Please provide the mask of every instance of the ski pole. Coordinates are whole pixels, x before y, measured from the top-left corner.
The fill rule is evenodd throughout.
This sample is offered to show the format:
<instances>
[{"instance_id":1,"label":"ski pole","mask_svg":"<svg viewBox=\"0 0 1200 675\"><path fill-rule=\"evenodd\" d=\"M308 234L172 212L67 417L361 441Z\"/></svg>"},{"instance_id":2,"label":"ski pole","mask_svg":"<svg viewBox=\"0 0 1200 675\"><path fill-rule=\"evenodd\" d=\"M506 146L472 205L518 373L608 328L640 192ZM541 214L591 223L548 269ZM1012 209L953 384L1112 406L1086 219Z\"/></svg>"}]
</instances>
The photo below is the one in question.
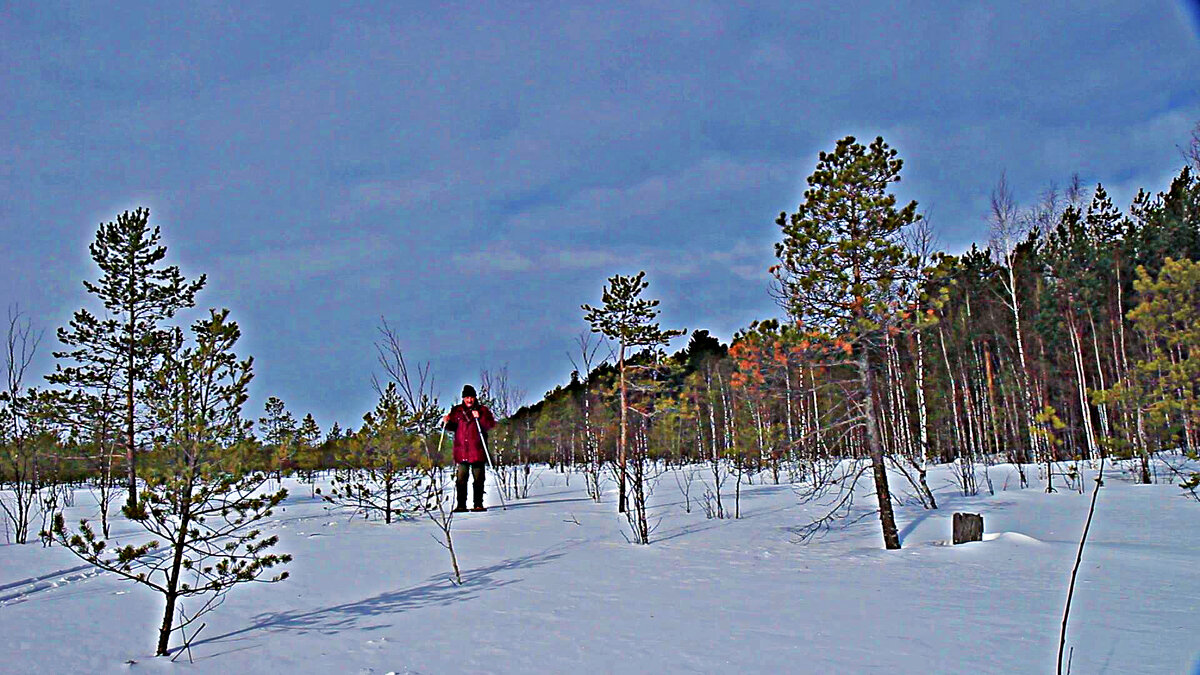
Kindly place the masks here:
<instances>
[{"instance_id":1,"label":"ski pole","mask_svg":"<svg viewBox=\"0 0 1200 675\"><path fill-rule=\"evenodd\" d=\"M485 456L488 465L492 468L493 474L493 479L497 486L497 490L502 506L502 510L507 510L503 495L503 491L496 476L496 469L491 460L490 455L480 422L478 417L474 417L477 428L479 432L480 440L485 452Z\"/></svg>"},{"instance_id":2,"label":"ski pole","mask_svg":"<svg viewBox=\"0 0 1200 675\"><path fill-rule=\"evenodd\" d=\"M436 457L430 457L430 465L431 477L435 466L440 467L441 450L444 439L447 420L445 417L441 428L437 453ZM437 473L439 486L440 487L443 476L440 468L438 468ZM441 488L438 489L439 495L438 499L439 511L442 507ZM432 494L433 486L431 481L430 490L430 494Z\"/></svg>"}]
</instances>

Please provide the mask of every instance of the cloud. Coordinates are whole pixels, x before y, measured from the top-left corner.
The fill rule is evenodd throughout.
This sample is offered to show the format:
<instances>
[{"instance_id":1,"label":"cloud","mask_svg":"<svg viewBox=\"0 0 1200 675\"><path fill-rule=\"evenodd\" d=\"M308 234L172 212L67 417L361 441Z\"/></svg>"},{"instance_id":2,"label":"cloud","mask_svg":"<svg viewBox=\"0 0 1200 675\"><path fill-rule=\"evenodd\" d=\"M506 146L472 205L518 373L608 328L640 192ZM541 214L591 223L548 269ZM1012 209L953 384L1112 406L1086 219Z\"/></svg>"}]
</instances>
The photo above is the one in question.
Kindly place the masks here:
<instances>
[{"instance_id":1,"label":"cloud","mask_svg":"<svg viewBox=\"0 0 1200 675\"><path fill-rule=\"evenodd\" d=\"M739 240L732 249L725 251L719 251L710 253L713 263L725 267L729 272L746 281L769 281L771 278L766 269L775 261L772 243L761 245L744 240Z\"/></svg>"},{"instance_id":2,"label":"cloud","mask_svg":"<svg viewBox=\"0 0 1200 675\"><path fill-rule=\"evenodd\" d=\"M444 188L437 182L427 179L409 179L405 180L379 181L366 182L355 186L350 193L350 206L360 209L367 209L383 207L409 207L427 201Z\"/></svg>"},{"instance_id":3,"label":"cloud","mask_svg":"<svg viewBox=\"0 0 1200 675\"><path fill-rule=\"evenodd\" d=\"M531 246L529 251L524 253L515 251L509 243L493 243L468 252L455 254L452 258L454 265L461 271L472 271L502 273L534 272L540 275L546 272L600 270L609 269L628 263L629 259L613 251L594 248L572 248L541 245Z\"/></svg>"},{"instance_id":4,"label":"cloud","mask_svg":"<svg viewBox=\"0 0 1200 675\"><path fill-rule=\"evenodd\" d=\"M455 254L452 258L453 262L458 269L463 272L496 273L513 273L530 271L534 266L534 262L527 256L514 250L506 244L494 244L485 248L465 253Z\"/></svg>"},{"instance_id":5,"label":"cloud","mask_svg":"<svg viewBox=\"0 0 1200 675\"><path fill-rule=\"evenodd\" d=\"M792 162L760 160L750 161L712 155L674 172L654 175L627 186L585 188L558 202L530 207L508 218L505 224L511 232L526 234L570 227L572 232L604 231L629 221L650 219L699 199L712 200L770 183L783 181L792 177Z\"/></svg>"},{"instance_id":6,"label":"cloud","mask_svg":"<svg viewBox=\"0 0 1200 675\"><path fill-rule=\"evenodd\" d=\"M391 247L384 243L366 238L279 248L262 248L249 253L223 256L217 260L213 276L228 279L250 278L255 289L284 289L297 287L321 277L344 277L370 266L387 260L392 254Z\"/></svg>"},{"instance_id":7,"label":"cloud","mask_svg":"<svg viewBox=\"0 0 1200 675\"><path fill-rule=\"evenodd\" d=\"M615 251L591 248L568 249L561 248L547 251L542 255L542 262L557 269L596 269L613 267L622 263L622 258Z\"/></svg>"},{"instance_id":8,"label":"cloud","mask_svg":"<svg viewBox=\"0 0 1200 675\"><path fill-rule=\"evenodd\" d=\"M692 280L701 279L719 281L722 275L731 275L742 281L766 283L770 278L766 270L774 259L771 243L756 244L745 239L737 241L731 248L716 251L703 249L683 251L669 248L645 249L634 255L639 267L679 280Z\"/></svg>"},{"instance_id":9,"label":"cloud","mask_svg":"<svg viewBox=\"0 0 1200 675\"><path fill-rule=\"evenodd\" d=\"M631 274L638 270L646 270L650 275L682 279L705 277L726 273L745 281L762 282L770 280L766 270L773 259L771 244L738 240L732 247L716 251L694 246L620 246L611 248L560 246L541 244L525 252L517 252L508 244L494 244L453 256L453 262L459 270L499 273L528 273L539 276L564 272L570 273L598 272L606 276L613 274Z\"/></svg>"}]
</instances>

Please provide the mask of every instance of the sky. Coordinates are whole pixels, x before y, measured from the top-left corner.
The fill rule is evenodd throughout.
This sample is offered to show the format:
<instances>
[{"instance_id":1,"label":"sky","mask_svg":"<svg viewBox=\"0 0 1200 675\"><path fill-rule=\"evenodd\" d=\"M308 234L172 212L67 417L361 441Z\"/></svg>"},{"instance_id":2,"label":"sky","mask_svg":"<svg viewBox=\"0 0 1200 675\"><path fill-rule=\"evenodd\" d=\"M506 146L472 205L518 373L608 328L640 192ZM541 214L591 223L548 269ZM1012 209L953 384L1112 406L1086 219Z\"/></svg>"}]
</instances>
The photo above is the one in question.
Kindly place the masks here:
<instances>
[{"instance_id":1,"label":"sky","mask_svg":"<svg viewBox=\"0 0 1200 675\"><path fill-rule=\"evenodd\" d=\"M606 277L645 270L665 328L706 329L726 341L753 320L781 316L768 291L779 213L795 211L818 155L848 133L867 141L881 134L905 162L898 197L919 202L945 251L986 242L988 194L1003 173L1022 203L1077 173L1086 185L1102 183L1123 207L1139 188L1160 192L1184 164L1180 151L1200 118L1200 2L985 2L717 3L689 0L640 3L182 3L0 2L0 304L21 310L45 334L28 385L53 368L54 333L80 307L96 308L81 283L99 276L86 251L98 225L138 206L148 207L174 262L189 276L208 275L197 308L227 307L244 332L240 353L256 358L248 416L258 417L266 396L279 396L298 417L311 411L321 425L357 426L374 403L375 343L382 317L394 328L410 364L428 363L444 404L484 370L501 370L531 403L569 377L577 337L587 330L580 304L598 304Z\"/></svg>"}]
</instances>

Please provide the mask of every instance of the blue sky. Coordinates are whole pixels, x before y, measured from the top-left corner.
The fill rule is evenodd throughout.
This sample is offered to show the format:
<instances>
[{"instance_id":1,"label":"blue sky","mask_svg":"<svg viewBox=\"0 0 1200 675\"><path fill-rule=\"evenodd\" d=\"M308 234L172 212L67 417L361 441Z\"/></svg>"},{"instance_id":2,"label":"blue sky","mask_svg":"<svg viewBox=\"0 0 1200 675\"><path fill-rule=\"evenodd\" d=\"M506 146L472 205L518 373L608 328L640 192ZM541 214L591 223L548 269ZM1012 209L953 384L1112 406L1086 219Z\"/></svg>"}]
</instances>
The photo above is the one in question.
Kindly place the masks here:
<instances>
[{"instance_id":1,"label":"blue sky","mask_svg":"<svg viewBox=\"0 0 1200 675\"><path fill-rule=\"evenodd\" d=\"M89 301L80 281L97 276L86 251L97 227L125 209L147 205L175 260L189 274L210 276L198 305L229 307L246 334L242 351L255 357L257 374L248 413L257 418L266 395L279 395L293 412L354 426L373 404L374 333L382 315L396 328L410 360L431 362L444 401L486 369L503 367L532 400L568 377L574 338L585 328L580 303L597 303L606 276L646 269L666 327L709 329L724 340L752 320L779 315L767 292L778 212L794 210L818 154L844 135L884 136L906 162L899 193L929 213L942 246L954 253L986 237L987 195L1003 171L1022 201L1078 172L1086 184L1101 182L1124 205L1139 186L1160 191L1183 164L1179 149L1200 117L1200 13L1196 2L1089 2L942 2L764 3L353 3L118 3L0 2L0 129L5 149L0 162L0 303L20 306L45 333L37 376L50 370L54 330Z\"/></svg>"}]
</instances>

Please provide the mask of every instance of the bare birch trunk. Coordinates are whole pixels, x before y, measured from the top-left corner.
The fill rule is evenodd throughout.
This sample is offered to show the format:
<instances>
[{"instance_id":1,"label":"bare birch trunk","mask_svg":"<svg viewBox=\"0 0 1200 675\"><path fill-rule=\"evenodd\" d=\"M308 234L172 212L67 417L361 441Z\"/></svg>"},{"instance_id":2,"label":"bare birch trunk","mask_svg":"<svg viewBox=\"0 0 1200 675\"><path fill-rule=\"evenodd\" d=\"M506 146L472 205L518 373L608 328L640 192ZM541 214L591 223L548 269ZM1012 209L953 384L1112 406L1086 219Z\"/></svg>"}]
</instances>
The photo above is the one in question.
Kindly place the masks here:
<instances>
[{"instance_id":1,"label":"bare birch trunk","mask_svg":"<svg viewBox=\"0 0 1200 675\"><path fill-rule=\"evenodd\" d=\"M947 379L950 385L950 397L953 419L953 427L955 436L956 452L964 446L964 434L961 426L957 400L958 396L956 380L954 373L949 360L944 338L944 332L939 324L938 328L940 344L947 375Z\"/></svg>"},{"instance_id":2,"label":"bare birch trunk","mask_svg":"<svg viewBox=\"0 0 1200 675\"><path fill-rule=\"evenodd\" d=\"M1096 439L1092 423L1087 393L1087 381L1082 350L1082 344L1079 334L1079 327L1073 310L1069 308L1067 314L1068 331L1071 341L1073 362L1076 373L1076 387L1080 405L1080 411L1087 444L1087 459L1096 456Z\"/></svg>"},{"instance_id":3,"label":"bare birch trunk","mask_svg":"<svg viewBox=\"0 0 1200 675\"><path fill-rule=\"evenodd\" d=\"M919 481L930 503L930 508L937 509L936 500L927 482L927 475L929 458L928 417L924 392L924 367L922 334L918 330L915 335L916 367L916 386L915 390L917 402L919 423L918 430L919 435L918 446L920 461L918 468Z\"/></svg>"},{"instance_id":4,"label":"bare birch trunk","mask_svg":"<svg viewBox=\"0 0 1200 675\"><path fill-rule=\"evenodd\" d=\"M619 486L618 513L626 513L627 509L626 496L626 473L627 469L626 460L627 428L627 395L625 373L625 345L622 341L619 350L620 396L620 429L618 458L619 466Z\"/></svg>"},{"instance_id":5,"label":"bare birch trunk","mask_svg":"<svg viewBox=\"0 0 1200 675\"><path fill-rule=\"evenodd\" d=\"M1092 310L1089 307L1088 312L1089 323L1092 334L1093 349L1097 370L1097 374L1099 389L1103 390L1107 389L1106 382L1100 356L1096 327ZM1111 434L1109 424L1107 406L1101 403L1097 405L1097 409L1099 417L1102 438L1110 438Z\"/></svg>"}]
</instances>

